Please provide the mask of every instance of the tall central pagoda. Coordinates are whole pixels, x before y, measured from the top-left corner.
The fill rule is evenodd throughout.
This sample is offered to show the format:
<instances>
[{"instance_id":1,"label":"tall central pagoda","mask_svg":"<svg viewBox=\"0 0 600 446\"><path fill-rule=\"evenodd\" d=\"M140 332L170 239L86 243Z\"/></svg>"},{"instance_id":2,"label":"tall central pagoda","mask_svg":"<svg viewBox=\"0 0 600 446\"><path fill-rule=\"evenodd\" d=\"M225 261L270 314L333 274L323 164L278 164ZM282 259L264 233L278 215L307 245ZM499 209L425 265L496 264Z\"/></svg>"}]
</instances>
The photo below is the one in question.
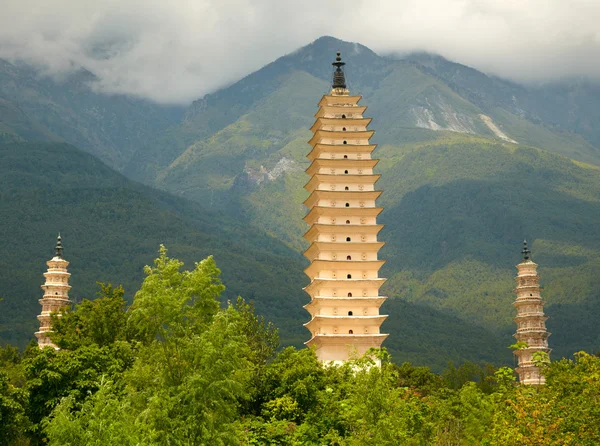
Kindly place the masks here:
<instances>
[{"instance_id":1,"label":"tall central pagoda","mask_svg":"<svg viewBox=\"0 0 600 446\"><path fill-rule=\"evenodd\" d=\"M384 244L376 239L383 225L377 223L377 217L383 209L376 206L376 200L382 192L374 189L380 176L372 172L378 161L370 156L377 145L368 143L374 132L366 129L372 119L363 117L366 106L357 105L362 96L350 96L346 84L339 51L334 66L332 91L321 99L315 122L311 129L314 135L308 143L313 147L307 157L312 163L306 171L311 177L305 187L311 195L303 203L310 209L304 219L311 227L304 236L311 245L304 254L312 263L304 270L312 282L304 289L312 299L305 307L312 317L305 325L312 335L306 345L316 348L317 357L325 363L341 364L355 355L362 355L371 347L379 348L388 334L380 334L380 327L387 316L379 314L379 308L386 298L379 295L379 289L386 279L379 278L379 270L385 262L378 259L378 252Z\"/></svg>"}]
</instances>

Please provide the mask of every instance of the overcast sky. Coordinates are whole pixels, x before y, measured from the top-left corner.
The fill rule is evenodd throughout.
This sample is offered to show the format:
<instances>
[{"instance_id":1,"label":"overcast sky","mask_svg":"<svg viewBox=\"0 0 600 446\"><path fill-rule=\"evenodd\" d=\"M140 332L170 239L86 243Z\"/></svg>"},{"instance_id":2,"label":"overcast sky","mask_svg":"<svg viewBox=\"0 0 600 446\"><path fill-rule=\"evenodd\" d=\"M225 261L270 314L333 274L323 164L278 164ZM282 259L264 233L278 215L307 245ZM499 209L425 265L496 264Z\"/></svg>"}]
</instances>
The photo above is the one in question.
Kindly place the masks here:
<instances>
[{"instance_id":1,"label":"overcast sky","mask_svg":"<svg viewBox=\"0 0 600 446\"><path fill-rule=\"evenodd\" d=\"M324 34L364 44L380 54L421 50L438 53L452 60L504 77L527 82L552 80L566 76L586 76L600 80L600 0L254 0L0 0L0 57L12 60L20 59L34 64L50 74L64 73L82 66L98 76L100 88L108 92L128 93L162 102L185 103L238 79L279 57L309 43Z\"/></svg>"}]
</instances>

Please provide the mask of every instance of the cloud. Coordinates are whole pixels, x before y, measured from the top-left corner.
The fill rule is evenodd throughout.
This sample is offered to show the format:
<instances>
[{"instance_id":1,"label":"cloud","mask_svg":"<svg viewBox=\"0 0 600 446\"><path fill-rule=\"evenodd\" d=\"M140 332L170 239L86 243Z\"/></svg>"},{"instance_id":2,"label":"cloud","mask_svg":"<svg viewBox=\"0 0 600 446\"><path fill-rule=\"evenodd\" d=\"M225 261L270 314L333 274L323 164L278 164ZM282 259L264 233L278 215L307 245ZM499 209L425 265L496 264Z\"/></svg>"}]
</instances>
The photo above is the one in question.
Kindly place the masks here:
<instances>
[{"instance_id":1,"label":"cloud","mask_svg":"<svg viewBox=\"0 0 600 446\"><path fill-rule=\"evenodd\" d=\"M600 2L580 0L325 0L101 0L58 0L42 2L38 0L4 0L0 24L0 58L30 62L47 74L59 75L82 67L94 73L99 79L96 87L105 92L130 94L165 103L186 103L233 81L323 35L332 35L345 40L359 42L380 53L418 51L430 51L490 73L520 81L553 80L569 76L585 76L600 80Z\"/></svg>"}]
</instances>

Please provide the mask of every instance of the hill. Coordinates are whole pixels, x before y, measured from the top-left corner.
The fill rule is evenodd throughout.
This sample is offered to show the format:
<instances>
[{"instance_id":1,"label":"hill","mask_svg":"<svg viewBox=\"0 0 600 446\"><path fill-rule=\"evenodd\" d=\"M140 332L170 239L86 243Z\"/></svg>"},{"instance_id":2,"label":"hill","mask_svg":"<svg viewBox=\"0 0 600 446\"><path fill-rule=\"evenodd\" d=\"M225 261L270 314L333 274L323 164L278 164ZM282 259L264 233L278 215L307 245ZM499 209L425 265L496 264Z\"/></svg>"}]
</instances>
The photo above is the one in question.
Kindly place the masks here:
<instances>
[{"instance_id":1,"label":"hill","mask_svg":"<svg viewBox=\"0 0 600 446\"><path fill-rule=\"evenodd\" d=\"M292 142L303 144L319 97L328 91L331 74L331 55L338 49L342 51L346 65L347 78L354 93L361 94L368 100L370 115L378 125L377 142L381 144L397 144L413 140L432 139L439 131L451 131L468 135L478 135L501 141L515 141L521 144L541 147L584 162L600 165L600 150L578 134L565 129L557 129L532 112L527 115L518 107L506 107L504 83L478 82L487 93L486 100L472 101L471 96L481 96L478 92L474 93L413 58L404 60L382 57L360 44L344 42L330 37L323 37L291 54L284 56L227 88L208 95L192 104L179 124L171 127L162 136L137 152L125 172L137 179L197 198L202 193L197 188L211 182L212 178L198 181L194 176L187 178L186 168L200 176L209 171L218 175L221 167L229 168L216 187L221 190L230 188L232 173L242 174L247 161L263 164L269 170L277 160L276 154ZM216 151L223 151L225 157L237 150L235 165L206 163ZM482 73L469 69L485 79L490 79ZM230 139L230 135L244 137L243 140ZM593 121L595 115L585 115Z\"/></svg>"},{"instance_id":2,"label":"hill","mask_svg":"<svg viewBox=\"0 0 600 446\"><path fill-rule=\"evenodd\" d=\"M0 222L0 281L3 285L0 307L0 341L23 346L31 339L36 328L45 262L51 257L57 231L62 232L66 259L70 261L72 297L75 301L95 296L98 281L124 285L129 301L143 278L142 268L156 257L159 244L166 244L170 256L179 258L189 265L209 255L214 255L226 286L225 299L235 299L238 294L254 302L258 311L280 327L283 345L301 345L309 336L302 324L309 316L302 308L309 298L301 289L308 282L302 271L306 264L303 258L278 240L226 215L205 209L196 203L134 183L111 169L92 156L64 143L0 143L0 198L2 218ZM448 362L485 361L497 363L510 360L510 354L500 339L481 327L418 305L398 301L388 303L386 311L391 315L385 326L391 334L389 345L397 361L409 360L441 370ZM464 342L475 337L477 342Z\"/></svg>"},{"instance_id":3,"label":"hill","mask_svg":"<svg viewBox=\"0 0 600 446\"><path fill-rule=\"evenodd\" d=\"M302 221L307 145L318 99L329 90L331 56L339 49L343 54L350 91L363 95L379 149L383 212L386 269L382 272L390 278L385 291L395 300L388 303L390 317L383 329L393 334L387 342L401 355L444 363L452 346L459 345L455 358L489 358L508 358L504 347L512 342L512 277L523 237L529 239L540 267L555 355L569 355L580 348L595 352L600 345L593 315L598 313L600 290L598 279L598 214L600 158L596 131L599 127L597 85L578 80L551 85L525 86L501 80L436 56L415 54L404 58L382 57L362 45L324 37L270 64L230 86L194 102L178 120L176 112L120 96L104 97L90 92L91 73L80 73L57 84L14 65L4 66L5 76L0 88L14 95L0 103L0 131L5 141L36 139L73 141L131 177L186 199L181 200L135 185L150 200L184 203L174 209L164 204L156 205L177 219L164 221L207 234L214 230L218 240L229 225L200 227L195 212L237 224L241 232L224 234L242 240L248 230L269 240L268 246L257 242L266 258L272 249L289 259L298 259L297 253L305 247L302 235L307 229ZM304 279L300 274L292 286L287 273L270 276L284 291L271 306L241 278L233 289L247 297L256 293L258 310L282 322L285 341L298 344L307 337L300 325L308 316L299 308L304 295L295 295ZM112 230L130 234L128 252L135 252L142 232L111 225ZM58 120L60 106L82 117ZM172 234L160 225L144 229L148 233ZM148 246L140 265L149 262L156 248ZM197 259L188 244L182 248L184 259ZM80 134L93 135L101 126L103 137L78 139ZM146 221L154 210L154 204L139 212ZM103 272L111 262L96 263L94 272ZM84 93L83 106L74 95L79 87ZM106 110L91 120L89 110ZM162 236L155 236L153 245L168 241ZM290 271L301 271L303 263L295 263ZM130 281L141 270L131 267ZM177 247L184 236L173 234ZM280 298L290 290L294 299ZM34 98L18 102L22 95ZM470 352L473 345L482 353ZM421 316L431 323L418 322Z\"/></svg>"},{"instance_id":4,"label":"hill","mask_svg":"<svg viewBox=\"0 0 600 446\"><path fill-rule=\"evenodd\" d=\"M299 324L287 325L288 318L298 321L303 315L302 305L305 297L301 289L305 281L300 257L277 240L219 213L208 212L196 204L132 182L89 155L67 144L47 143L15 143L0 145L2 164L0 201L2 209L0 267L3 285L0 322L1 339L21 345L31 338L38 314L45 263L51 256L56 234L60 231L63 236L66 257L71 263L73 298L95 297L97 282L123 283L130 299L141 282L143 266L152 262L160 243L167 245L171 254L189 263L213 254L223 272L223 279L228 286L226 297L233 300L239 293L256 302L257 309L288 329L283 334L285 339L304 330Z\"/></svg>"},{"instance_id":5,"label":"hill","mask_svg":"<svg viewBox=\"0 0 600 446\"><path fill-rule=\"evenodd\" d=\"M237 83L195 103L186 114L185 122L170 129L156 146L143 149L146 156L158 161L141 170L125 170L145 181L257 225L300 252L304 247L303 207L307 144L317 100L329 90L330 58L338 48L343 52L350 92L363 95L379 149L382 196L381 203L387 207L380 220L388 226L381 238L388 243L381 257L389 260L384 273L391 277L386 290L390 296L424 304L470 323L475 322L499 335L507 345L512 343L512 278L523 238L530 239L546 286L552 345L557 355L569 355L577 349L597 350L600 344L589 309L599 308L600 288L595 274L600 256L597 224L600 183L596 164L600 164L599 150L574 129L562 128L502 103L507 86L478 72L481 81L452 82L422 60L382 58L364 46L323 37L308 46L283 57ZM569 324L578 316L582 328L576 335ZM489 91L485 99L474 101L478 88Z\"/></svg>"},{"instance_id":6,"label":"hill","mask_svg":"<svg viewBox=\"0 0 600 446\"><path fill-rule=\"evenodd\" d=\"M600 110L597 105L600 100L600 85L585 79L565 79L560 82L522 85L492 76L488 76L472 68L445 59L436 55L420 53L414 53L400 59L414 61L426 71L440 78L463 97L490 113L500 109L521 117L533 123L542 125L559 132L568 132L578 134L595 147L600 147Z\"/></svg>"},{"instance_id":7,"label":"hill","mask_svg":"<svg viewBox=\"0 0 600 446\"><path fill-rule=\"evenodd\" d=\"M181 107L167 107L122 95L105 95L94 91L94 82L98 79L91 73L84 70L57 78L52 78L42 75L32 68L22 64L16 64L0 59L0 134L13 134L30 141L65 141L93 154L117 170L122 170L138 147L145 145L166 128L180 119Z\"/></svg>"}]
</instances>

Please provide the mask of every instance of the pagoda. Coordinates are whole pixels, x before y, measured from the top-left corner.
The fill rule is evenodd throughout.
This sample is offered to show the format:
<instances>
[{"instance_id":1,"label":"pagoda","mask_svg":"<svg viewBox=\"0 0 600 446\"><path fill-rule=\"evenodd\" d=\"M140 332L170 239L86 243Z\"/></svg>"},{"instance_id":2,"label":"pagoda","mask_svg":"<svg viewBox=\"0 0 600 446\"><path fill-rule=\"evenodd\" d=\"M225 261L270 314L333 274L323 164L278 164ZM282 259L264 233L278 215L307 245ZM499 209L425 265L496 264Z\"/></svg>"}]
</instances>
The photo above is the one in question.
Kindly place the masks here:
<instances>
[{"instance_id":1,"label":"pagoda","mask_svg":"<svg viewBox=\"0 0 600 446\"><path fill-rule=\"evenodd\" d=\"M40 330L34 334L38 340L38 347L43 348L49 346L58 349L51 341L48 334L52 329L51 313L56 313L70 306L70 301L68 297L68 293L71 287L68 283L70 275L67 271L68 261L64 260L62 256L63 248L60 234L59 233L54 257L47 262L48 269L44 276L46 281L41 287L44 291L43 298L38 301L42 306L42 310L41 314L37 316L40 322Z\"/></svg>"},{"instance_id":2,"label":"pagoda","mask_svg":"<svg viewBox=\"0 0 600 446\"><path fill-rule=\"evenodd\" d=\"M304 220L311 227L304 236L311 245L303 254L312 262L305 270L311 282L304 290L310 295L311 301L305 306L312 319L304 325L313 335L305 344L316 349L317 356L323 363L340 364L353 357L366 353L371 347L379 348L388 334L380 334L380 327L387 316L379 314L379 309L386 298L379 295L379 290L385 279L379 277L379 270L385 262L378 259L378 252L384 244L376 239L383 225L377 223L377 217L383 209L376 206L376 200L382 192L374 189L380 176L372 172L378 161L370 156L377 145L368 143L374 132L367 129L371 119L363 116L367 106L357 105L362 96L351 96L347 90L341 57L338 51L334 67L332 91L321 99L309 143L313 147L307 157L312 162L306 171L311 177L305 187L310 194L304 203L309 210Z\"/></svg>"},{"instance_id":3,"label":"pagoda","mask_svg":"<svg viewBox=\"0 0 600 446\"><path fill-rule=\"evenodd\" d=\"M547 354L545 360L549 360L549 354L551 350L548 346L548 338L550 334L546 328L545 322L548 318L544 315L542 299L540 293L539 277L537 273L537 264L532 261L530 257L531 253L527 246L528 242L524 241L524 248L522 252L524 260L516 266L518 273L516 278L517 286L514 291L517 297L514 303L517 310L515 321L517 325L517 331L514 336L519 343L525 343L522 348L517 349L514 353L518 359L518 367L516 371L522 384L531 385L540 385L545 384L545 379L536 363L535 353L542 352Z\"/></svg>"}]
</instances>

